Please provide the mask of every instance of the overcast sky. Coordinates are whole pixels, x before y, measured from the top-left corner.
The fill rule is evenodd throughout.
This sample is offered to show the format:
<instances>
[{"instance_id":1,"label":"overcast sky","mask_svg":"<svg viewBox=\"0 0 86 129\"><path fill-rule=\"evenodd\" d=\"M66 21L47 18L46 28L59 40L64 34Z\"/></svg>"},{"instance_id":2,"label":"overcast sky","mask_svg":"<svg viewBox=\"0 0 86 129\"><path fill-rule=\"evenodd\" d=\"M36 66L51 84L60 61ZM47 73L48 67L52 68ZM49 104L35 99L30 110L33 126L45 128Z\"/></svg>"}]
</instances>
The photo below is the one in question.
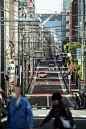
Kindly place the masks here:
<instances>
[{"instance_id":1,"label":"overcast sky","mask_svg":"<svg viewBox=\"0 0 86 129\"><path fill-rule=\"evenodd\" d=\"M44 13L42 14L49 13L54 13L56 10L58 13L61 12L61 6L62 0L35 0L35 4L36 10L35 8L37 14L38 13Z\"/></svg>"}]
</instances>

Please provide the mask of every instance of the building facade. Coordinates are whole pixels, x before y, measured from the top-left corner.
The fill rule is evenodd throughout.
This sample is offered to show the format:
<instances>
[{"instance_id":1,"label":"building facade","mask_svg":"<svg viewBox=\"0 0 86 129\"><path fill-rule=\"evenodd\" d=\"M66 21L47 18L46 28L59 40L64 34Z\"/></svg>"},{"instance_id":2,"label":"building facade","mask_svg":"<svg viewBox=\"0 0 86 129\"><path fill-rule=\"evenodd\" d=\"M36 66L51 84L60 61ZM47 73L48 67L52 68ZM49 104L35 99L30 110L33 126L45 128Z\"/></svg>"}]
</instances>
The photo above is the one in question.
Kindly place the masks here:
<instances>
[{"instance_id":1,"label":"building facade","mask_svg":"<svg viewBox=\"0 0 86 129\"><path fill-rule=\"evenodd\" d=\"M62 42L66 39L70 40L69 39L69 23L70 11L70 7L73 0L63 0L62 3L62 26L61 24L62 28Z\"/></svg>"},{"instance_id":2,"label":"building facade","mask_svg":"<svg viewBox=\"0 0 86 129\"><path fill-rule=\"evenodd\" d=\"M77 29L78 21L78 6L77 2L79 2L77 0L73 0L73 1L70 8L70 25L69 23L70 27L70 32L69 30L70 34L69 38L70 44L72 44L78 42L78 33Z\"/></svg>"}]
</instances>

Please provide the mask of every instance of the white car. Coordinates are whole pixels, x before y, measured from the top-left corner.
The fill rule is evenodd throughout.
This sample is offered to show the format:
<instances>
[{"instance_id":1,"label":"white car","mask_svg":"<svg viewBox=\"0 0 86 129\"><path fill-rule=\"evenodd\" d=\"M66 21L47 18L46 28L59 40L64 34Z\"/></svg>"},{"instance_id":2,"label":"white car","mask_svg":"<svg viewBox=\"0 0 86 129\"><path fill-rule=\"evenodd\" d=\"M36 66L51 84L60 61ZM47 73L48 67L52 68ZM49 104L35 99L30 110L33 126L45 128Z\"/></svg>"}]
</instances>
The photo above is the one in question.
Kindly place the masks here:
<instances>
[{"instance_id":1,"label":"white car","mask_svg":"<svg viewBox=\"0 0 86 129\"><path fill-rule=\"evenodd\" d=\"M49 64L48 71L52 71L53 70L54 72L54 64Z\"/></svg>"},{"instance_id":2,"label":"white car","mask_svg":"<svg viewBox=\"0 0 86 129\"><path fill-rule=\"evenodd\" d=\"M45 59L41 59L40 61L41 63L45 63Z\"/></svg>"}]
</instances>

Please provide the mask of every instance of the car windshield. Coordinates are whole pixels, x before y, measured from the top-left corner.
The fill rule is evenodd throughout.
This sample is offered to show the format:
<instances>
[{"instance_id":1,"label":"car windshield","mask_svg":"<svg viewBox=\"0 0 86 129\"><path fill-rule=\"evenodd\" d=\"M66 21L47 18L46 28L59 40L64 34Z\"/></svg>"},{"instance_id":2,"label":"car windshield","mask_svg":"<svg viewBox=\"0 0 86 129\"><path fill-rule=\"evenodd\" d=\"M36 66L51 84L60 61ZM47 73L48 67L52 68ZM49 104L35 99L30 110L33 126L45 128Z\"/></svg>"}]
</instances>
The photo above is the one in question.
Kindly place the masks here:
<instances>
[{"instance_id":1,"label":"car windshield","mask_svg":"<svg viewBox=\"0 0 86 129\"><path fill-rule=\"evenodd\" d=\"M47 74L45 72L41 72L40 74Z\"/></svg>"},{"instance_id":2,"label":"car windshield","mask_svg":"<svg viewBox=\"0 0 86 129\"><path fill-rule=\"evenodd\" d=\"M54 65L53 64L49 64L49 67L53 67Z\"/></svg>"}]
</instances>

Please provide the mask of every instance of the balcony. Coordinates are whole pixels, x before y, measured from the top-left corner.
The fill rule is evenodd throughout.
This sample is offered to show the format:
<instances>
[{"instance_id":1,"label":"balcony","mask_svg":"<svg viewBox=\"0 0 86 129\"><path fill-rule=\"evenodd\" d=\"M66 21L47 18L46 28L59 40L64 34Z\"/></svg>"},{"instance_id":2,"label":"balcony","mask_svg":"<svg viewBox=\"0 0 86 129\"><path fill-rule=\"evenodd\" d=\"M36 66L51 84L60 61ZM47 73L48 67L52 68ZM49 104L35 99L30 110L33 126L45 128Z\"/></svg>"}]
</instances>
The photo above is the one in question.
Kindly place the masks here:
<instances>
[{"instance_id":1,"label":"balcony","mask_svg":"<svg viewBox=\"0 0 86 129\"><path fill-rule=\"evenodd\" d=\"M69 32L66 32L66 38L69 38Z\"/></svg>"},{"instance_id":2,"label":"balcony","mask_svg":"<svg viewBox=\"0 0 86 129\"><path fill-rule=\"evenodd\" d=\"M66 16L66 22L69 22L69 16L70 15Z\"/></svg>"},{"instance_id":3,"label":"balcony","mask_svg":"<svg viewBox=\"0 0 86 129\"><path fill-rule=\"evenodd\" d=\"M69 30L69 24L66 24L66 30Z\"/></svg>"}]
</instances>

